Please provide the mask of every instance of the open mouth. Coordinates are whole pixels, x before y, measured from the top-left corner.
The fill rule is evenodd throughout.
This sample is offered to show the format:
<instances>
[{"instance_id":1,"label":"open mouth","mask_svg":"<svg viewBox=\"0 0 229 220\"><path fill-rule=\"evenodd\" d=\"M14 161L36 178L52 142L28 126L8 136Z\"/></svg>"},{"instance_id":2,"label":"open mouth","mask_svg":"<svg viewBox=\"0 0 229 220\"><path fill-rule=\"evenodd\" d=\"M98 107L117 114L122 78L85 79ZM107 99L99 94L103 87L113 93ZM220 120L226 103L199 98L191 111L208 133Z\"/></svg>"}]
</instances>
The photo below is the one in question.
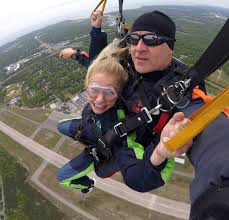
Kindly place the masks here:
<instances>
[{"instance_id":1,"label":"open mouth","mask_svg":"<svg viewBox=\"0 0 229 220\"><path fill-rule=\"evenodd\" d=\"M99 109L104 109L105 107L105 105L101 105L94 103L94 106Z\"/></svg>"}]
</instances>

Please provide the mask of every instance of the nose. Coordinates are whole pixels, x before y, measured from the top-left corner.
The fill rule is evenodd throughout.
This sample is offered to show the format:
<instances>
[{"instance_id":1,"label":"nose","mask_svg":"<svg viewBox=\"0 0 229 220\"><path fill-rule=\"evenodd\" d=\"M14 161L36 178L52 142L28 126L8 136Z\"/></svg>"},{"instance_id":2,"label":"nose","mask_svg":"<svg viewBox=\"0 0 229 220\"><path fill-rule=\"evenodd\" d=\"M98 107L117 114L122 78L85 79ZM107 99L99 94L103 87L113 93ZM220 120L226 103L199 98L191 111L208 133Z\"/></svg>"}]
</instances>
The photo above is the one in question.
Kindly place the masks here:
<instances>
[{"instance_id":1,"label":"nose","mask_svg":"<svg viewBox=\"0 0 229 220\"><path fill-rule=\"evenodd\" d=\"M101 92L96 96L95 101L99 103L100 103L104 102L105 98L104 99L104 94Z\"/></svg>"},{"instance_id":2,"label":"nose","mask_svg":"<svg viewBox=\"0 0 229 220\"><path fill-rule=\"evenodd\" d=\"M138 42L138 44L137 44L135 49L138 51L141 51L146 50L146 46L147 47L144 43L142 39L141 38Z\"/></svg>"}]
</instances>

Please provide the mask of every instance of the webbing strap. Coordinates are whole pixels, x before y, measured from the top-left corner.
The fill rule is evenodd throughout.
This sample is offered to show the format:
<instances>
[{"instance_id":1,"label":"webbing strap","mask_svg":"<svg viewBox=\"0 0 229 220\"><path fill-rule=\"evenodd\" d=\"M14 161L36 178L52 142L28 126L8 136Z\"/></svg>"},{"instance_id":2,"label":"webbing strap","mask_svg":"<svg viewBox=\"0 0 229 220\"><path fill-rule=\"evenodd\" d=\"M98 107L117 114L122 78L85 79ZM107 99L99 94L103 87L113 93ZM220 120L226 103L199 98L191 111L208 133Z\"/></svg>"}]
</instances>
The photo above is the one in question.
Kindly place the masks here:
<instances>
[{"instance_id":1,"label":"webbing strap","mask_svg":"<svg viewBox=\"0 0 229 220\"><path fill-rule=\"evenodd\" d=\"M92 128L95 133L95 134L97 138L97 144L91 148L91 150L90 154L92 154L98 162L99 161L107 161L111 159L112 155L112 153L110 147L107 143L107 141L102 134L102 133L98 127L97 128L96 122L92 114L89 114L88 122Z\"/></svg>"},{"instance_id":2,"label":"webbing strap","mask_svg":"<svg viewBox=\"0 0 229 220\"><path fill-rule=\"evenodd\" d=\"M119 0L119 15L122 20L123 18L122 12L123 10L123 0Z\"/></svg>"},{"instance_id":3,"label":"webbing strap","mask_svg":"<svg viewBox=\"0 0 229 220\"><path fill-rule=\"evenodd\" d=\"M154 128L153 131L158 134L160 133L167 122L169 118L169 113L167 112L162 112L162 113L157 124Z\"/></svg>"},{"instance_id":4,"label":"webbing strap","mask_svg":"<svg viewBox=\"0 0 229 220\"><path fill-rule=\"evenodd\" d=\"M130 132L134 130L142 125L144 125L152 122L152 118L149 113L147 109L146 108L142 108L141 112L131 117L126 117L125 120L122 121L114 126L114 130L118 137L123 137L127 135Z\"/></svg>"},{"instance_id":5,"label":"webbing strap","mask_svg":"<svg viewBox=\"0 0 229 220\"><path fill-rule=\"evenodd\" d=\"M229 37L229 20L228 18L226 22L224 25L218 33L217 35L202 55L195 64L196 65L192 66L188 72L188 74L191 79L191 86L190 88L192 89L197 85L199 84L201 80L205 79L212 73L222 65L229 59L229 45L228 41Z\"/></svg>"},{"instance_id":6,"label":"webbing strap","mask_svg":"<svg viewBox=\"0 0 229 220\"><path fill-rule=\"evenodd\" d=\"M94 12L99 8L102 3L103 3L102 8L101 15L103 15L106 4L107 0L101 0L98 4L93 11Z\"/></svg>"}]
</instances>

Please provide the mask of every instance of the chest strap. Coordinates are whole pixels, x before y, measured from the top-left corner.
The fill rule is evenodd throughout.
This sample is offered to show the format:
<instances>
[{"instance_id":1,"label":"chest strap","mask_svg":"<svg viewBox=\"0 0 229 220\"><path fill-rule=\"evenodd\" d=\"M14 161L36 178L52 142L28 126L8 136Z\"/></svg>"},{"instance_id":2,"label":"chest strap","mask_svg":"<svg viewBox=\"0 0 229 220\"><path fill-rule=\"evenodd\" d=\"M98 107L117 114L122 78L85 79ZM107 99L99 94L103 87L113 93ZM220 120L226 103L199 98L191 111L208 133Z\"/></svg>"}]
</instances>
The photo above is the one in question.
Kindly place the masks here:
<instances>
[{"instance_id":1,"label":"chest strap","mask_svg":"<svg viewBox=\"0 0 229 220\"><path fill-rule=\"evenodd\" d=\"M154 132L158 134L161 132L167 122L168 122L169 118L169 113L167 112L162 112L162 113L157 124L153 129L153 133Z\"/></svg>"},{"instance_id":2,"label":"chest strap","mask_svg":"<svg viewBox=\"0 0 229 220\"><path fill-rule=\"evenodd\" d=\"M96 122L92 114L89 114L87 121L92 128L97 138L97 143L96 145L92 145L88 147L89 153L93 155L97 162L102 163L111 159L112 157L112 153L110 145L108 144L106 139L105 138L102 134L101 130L97 127Z\"/></svg>"}]
</instances>

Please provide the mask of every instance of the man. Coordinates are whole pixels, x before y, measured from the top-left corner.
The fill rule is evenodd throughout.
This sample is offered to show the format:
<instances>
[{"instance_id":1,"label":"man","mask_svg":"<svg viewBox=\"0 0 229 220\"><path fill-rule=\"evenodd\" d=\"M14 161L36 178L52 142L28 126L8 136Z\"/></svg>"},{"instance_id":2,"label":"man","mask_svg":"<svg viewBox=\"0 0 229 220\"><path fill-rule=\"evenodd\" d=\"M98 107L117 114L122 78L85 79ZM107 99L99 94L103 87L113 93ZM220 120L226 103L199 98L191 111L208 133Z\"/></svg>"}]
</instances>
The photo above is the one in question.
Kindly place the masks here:
<instances>
[{"instance_id":1,"label":"man","mask_svg":"<svg viewBox=\"0 0 229 220\"><path fill-rule=\"evenodd\" d=\"M129 45L129 50L131 55L128 59L131 67L131 75L133 71L136 76L134 76L141 88L143 88L144 94L148 99L145 103L143 99L139 88L133 86L134 83L129 83L127 91L123 95L126 100L126 104L129 114L136 112L148 103L151 108L156 106L158 94L155 95L156 91L152 88L165 76L170 76L174 81L178 77L179 73L175 72L180 68L186 68L172 59L172 53L174 45L176 28L174 22L166 15L158 11L154 11L142 15L134 22L128 38ZM195 169L195 177L190 187L190 195L192 206L192 211L191 215L193 219L205 219L200 217L205 215L205 210L212 206L211 204L198 211L198 205L195 205L199 200L204 201L201 197L212 188L212 185L216 186L216 190L220 189L227 190L229 185L224 182L229 179L229 168L227 160L229 153L228 147L229 139L229 135L225 135L229 130L228 121L222 113L219 118L205 129L194 141L193 147L188 154L191 161ZM137 170L142 170L142 177L137 176L135 179L133 169L129 174L127 169L127 176L131 176L129 186L138 191L149 191L152 186L148 183L150 180L150 173L148 173L145 164L150 161L152 165L153 152L149 153L146 147L146 151L142 160L134 164ZM158 143L158 135L152 135L149 131L149 126L144 126L137 130L137 133L143 133L144 140L142 146L147 146L149 142L147 136L155 143ZM202 100L197 98L191 102L187 108L182 110L187 116L199 108L203 104ZM162 117L163 113L161 111L159 115L154 117L154 123L149 125L155 132L159 131L156 128L160 127L159 134L166 121ZM98 51L102 48L100 43L97 42L96 38L101 40L102 36L107 37L100 30L92 37L91 46L97 45ZM170 113L170 118L175 111L179 111L176 109ZM144 178L146 183L142 184ZM99 18L99 14L95 15ZM210 198L214 194L210 194ZM101 22L98 26L101 27ZM157 165L160 167L160 163Z\"/></svg>"}]
</instances>

